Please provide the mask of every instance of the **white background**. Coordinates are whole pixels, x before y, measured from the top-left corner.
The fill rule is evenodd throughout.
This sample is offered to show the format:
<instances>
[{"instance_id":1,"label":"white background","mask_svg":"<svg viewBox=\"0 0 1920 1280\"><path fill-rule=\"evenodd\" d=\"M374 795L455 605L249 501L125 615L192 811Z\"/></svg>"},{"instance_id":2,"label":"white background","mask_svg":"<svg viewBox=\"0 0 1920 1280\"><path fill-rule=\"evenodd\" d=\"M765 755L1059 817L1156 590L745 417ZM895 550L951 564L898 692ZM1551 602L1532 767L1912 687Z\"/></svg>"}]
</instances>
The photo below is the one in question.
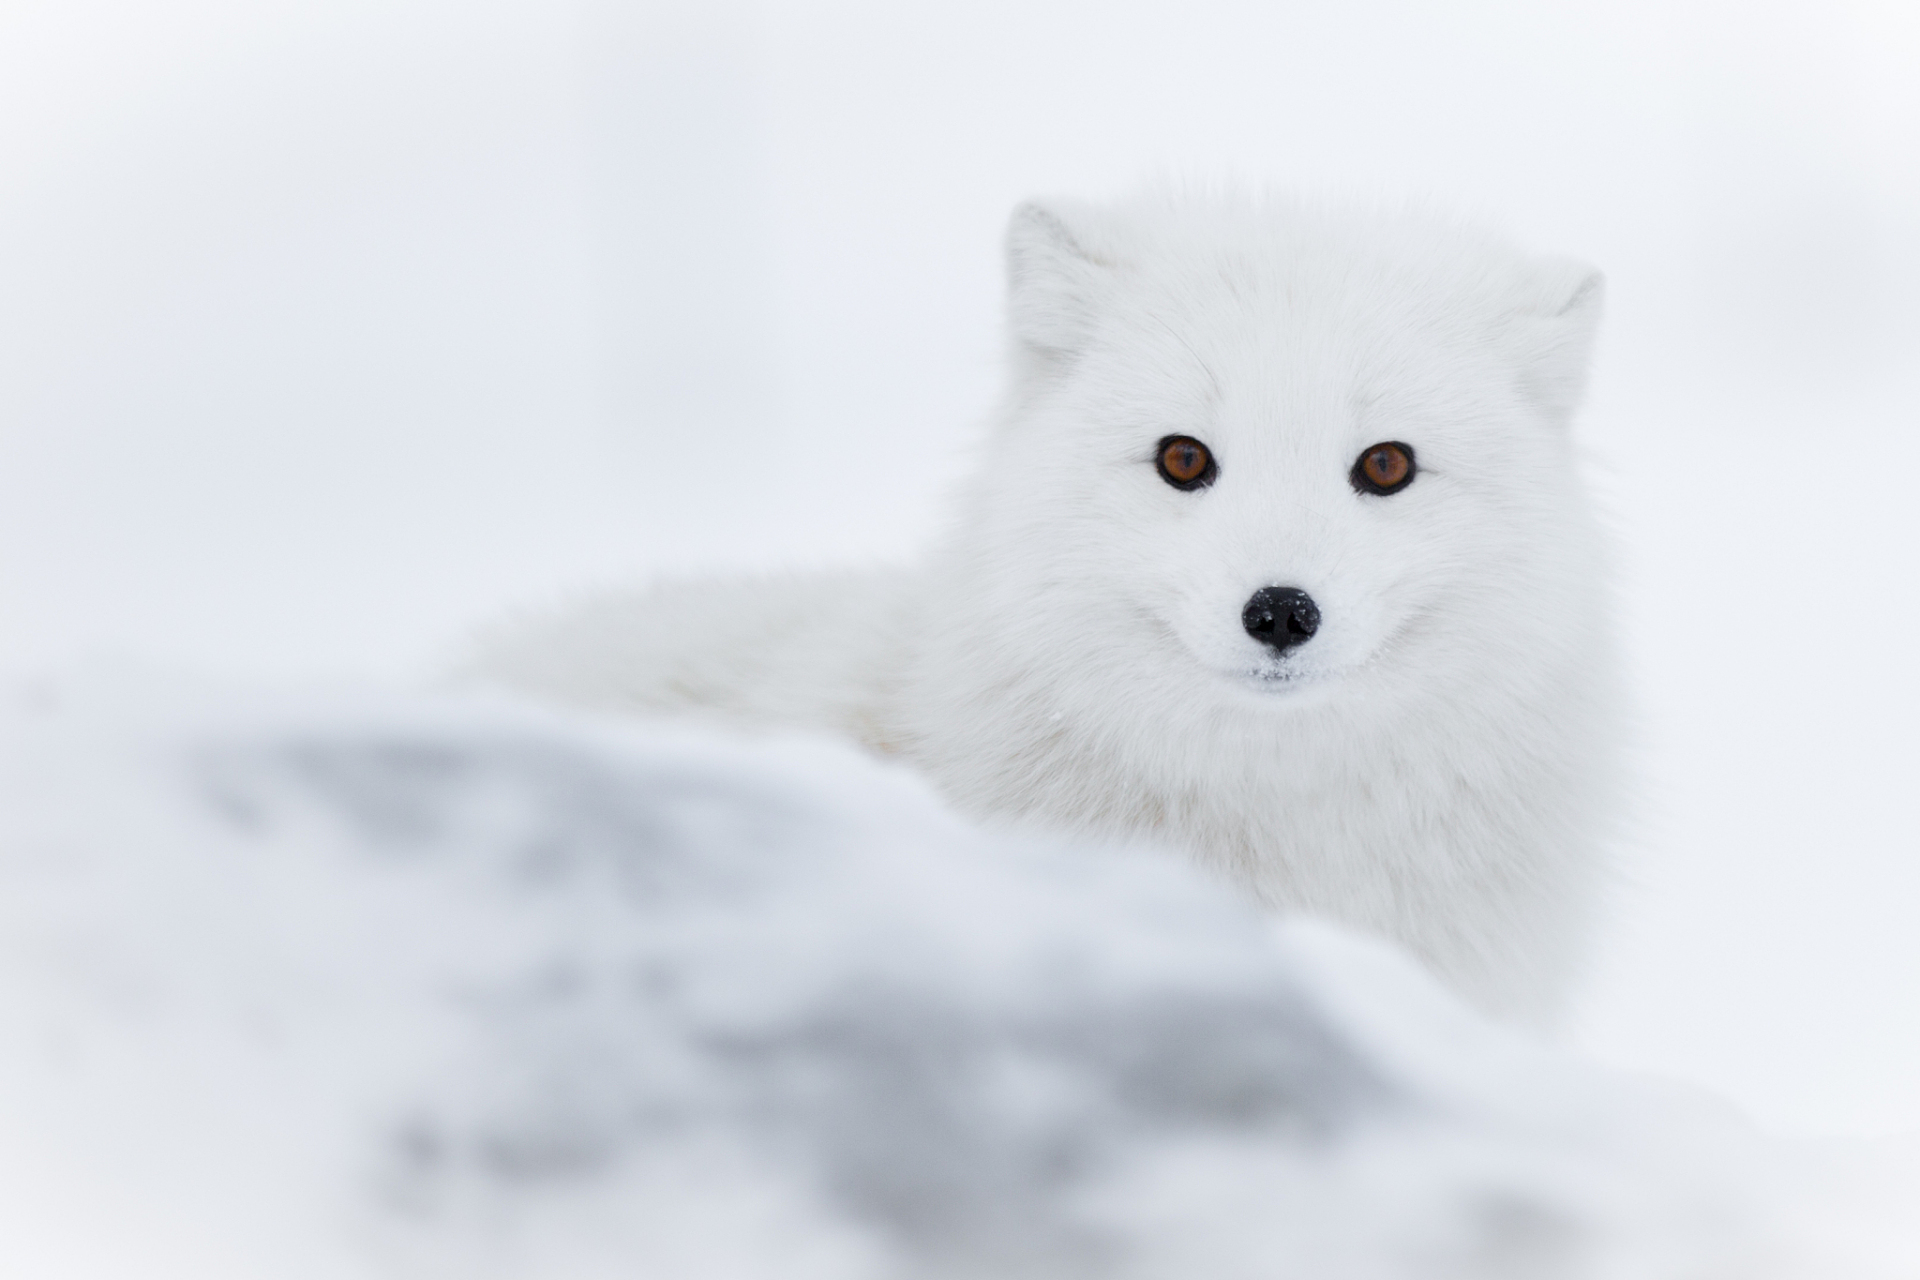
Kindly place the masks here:
<instances>
[{"instance_id":1,"label":"white background","mask_svg":"<svg viewBox=\"0 0 1920 1280\"><path fill-rule=\"evenodd\" d=\"M1627 895L1580 1035L1603 1057L1710 1084L1780 1131L1873 1134L1920 1129L1920 842L1913 837L1920 610L1920 13L1907 3L1231 4L683 4L0 0L0 672L16 675L102 657L248 678L418 676L485 617L622 577L909 555L937 525L939 499L992 399L999 355L997 237L1010 205L1032 194L1112 195L1154 176L1438 198L1608 271L1611 308L1584 439L1620 539L1623 614L1636 666L1647 782Z\"/></svg>"}]
</instances>

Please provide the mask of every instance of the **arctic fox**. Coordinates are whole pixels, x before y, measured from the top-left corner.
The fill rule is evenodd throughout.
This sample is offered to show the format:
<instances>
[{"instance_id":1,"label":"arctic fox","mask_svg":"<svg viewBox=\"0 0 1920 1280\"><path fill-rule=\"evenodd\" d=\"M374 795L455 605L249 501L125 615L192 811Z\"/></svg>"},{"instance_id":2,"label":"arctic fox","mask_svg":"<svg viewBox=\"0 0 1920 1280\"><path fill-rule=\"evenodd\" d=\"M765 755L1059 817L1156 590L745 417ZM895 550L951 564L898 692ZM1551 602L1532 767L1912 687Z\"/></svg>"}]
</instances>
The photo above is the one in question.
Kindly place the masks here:
<instances>
[{"instance_id":1,"label":"arctic fox","mask_svg":"<svg viewBox=\"0 0 1920 1280\"><path fill-rule=\"evenodd\" d=\"M1616 790L1617 688L1605 559L1569 435L1601 302L1601 278L1582 265L1525 256L1495 236L1430 215L1160 195L1109 207L1032 203L1015 211L1006 242L1012 355L1008 392L944 540L920 568L675 587L599 603L494 637L480 664L496 680L574 703L653 713L700 709L764 724L826 727L913 762L963 812L1173 845L1274 908L1307 911L1398 939L1484 1011L1530 1023L1551 1022L1575 976L1589 934Z\"/></svg>"}]
</instances>

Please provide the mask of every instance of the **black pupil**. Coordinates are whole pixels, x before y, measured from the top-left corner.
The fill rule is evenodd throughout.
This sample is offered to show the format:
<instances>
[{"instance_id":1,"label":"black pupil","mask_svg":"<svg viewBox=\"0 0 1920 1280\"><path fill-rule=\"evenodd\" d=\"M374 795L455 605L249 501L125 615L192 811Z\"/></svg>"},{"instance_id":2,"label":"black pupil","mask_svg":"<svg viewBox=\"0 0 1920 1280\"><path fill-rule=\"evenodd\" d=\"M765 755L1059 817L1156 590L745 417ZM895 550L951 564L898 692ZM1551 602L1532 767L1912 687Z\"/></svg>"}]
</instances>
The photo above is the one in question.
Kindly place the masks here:
<instances>
[{"instance_id":1,"label":"black pupil","mask_svg":"<svg viewBox=\"0 0 1920 1280\"><path fill-rule=\"evenodd\" d=\"M1174 445L1170 452L1172 456L1170 469L1179 477L1186 478L1198 473L1203 465L1198 447L1188 442Z\"/></svg>"},{"instance_id":2,"label":"black pupil","mask_svg":"<svg viewBox=\"0 0 1920 1280\"><path fill-rule=\"evenodd\" d=\"M1379 449L1372 456L1371 462L1375 479L1382 483L1391 483L1396 477L1397 451L1389 449Z\"/></svg>"}]
</instances>

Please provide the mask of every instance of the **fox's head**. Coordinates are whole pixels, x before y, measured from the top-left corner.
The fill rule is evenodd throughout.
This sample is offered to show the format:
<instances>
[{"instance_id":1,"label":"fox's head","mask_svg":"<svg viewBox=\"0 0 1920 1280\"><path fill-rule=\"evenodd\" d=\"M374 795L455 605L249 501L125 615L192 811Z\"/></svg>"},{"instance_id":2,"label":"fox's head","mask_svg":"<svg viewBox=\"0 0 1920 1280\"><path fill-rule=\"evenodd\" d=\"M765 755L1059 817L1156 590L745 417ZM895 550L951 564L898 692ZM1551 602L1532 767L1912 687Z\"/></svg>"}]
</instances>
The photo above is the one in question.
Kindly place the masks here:
<instances>
[{"instance_id":1,"label":"fox's head","mask_svg":"<svg viewBox=\"0 0 1920 1280\"><path fill-rule=\"evenodd\" d=\"M1015 369L1011 408L989 443L969 516L983 566L1049 631L1080 629L1087 654L1145 646L1229 695L1299 697L1335 687L1379 688L1396 655L1422 653L1422 670L1578 642L1579 618L1597 616L1594 542L1568 433L1602 299L1599 275L1573 263L1529 258L1489 235L1432 217L1155 198L1111 209L1038 203L1017 210L1007 240Z\"/></svg>"}]
</instances>

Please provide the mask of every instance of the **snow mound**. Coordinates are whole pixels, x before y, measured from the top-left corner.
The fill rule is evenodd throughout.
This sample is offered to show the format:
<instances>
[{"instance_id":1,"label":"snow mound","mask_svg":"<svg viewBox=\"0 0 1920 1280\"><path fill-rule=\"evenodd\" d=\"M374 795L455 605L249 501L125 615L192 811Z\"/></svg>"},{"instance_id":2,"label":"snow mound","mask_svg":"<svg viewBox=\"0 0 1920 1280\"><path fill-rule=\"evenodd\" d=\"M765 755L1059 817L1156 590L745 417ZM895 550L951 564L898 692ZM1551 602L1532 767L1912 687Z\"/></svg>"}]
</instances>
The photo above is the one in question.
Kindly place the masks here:
<instances>
[{"instance_id":1,"label":"snow mound","mask_svg":"<svg viewBox=\"0 0 1920 1280\"><path fill-rule=\"evenodd\" d=\"M217 698L99 682L19 690L0 717L0 1270L11 1276L948 1278L1697 1277L1915 1274L1920 1250L1896 1214L1847 1211L1792 1172L1791 1160L1706 1099L1599 1071L1478 1021L1387 947L1306 922L1273 923L1154 851L1087 847L964 826L910 776L823 741L736 741L685 730L623 728L476 700Z\"/></svg>"}]
</instances>

